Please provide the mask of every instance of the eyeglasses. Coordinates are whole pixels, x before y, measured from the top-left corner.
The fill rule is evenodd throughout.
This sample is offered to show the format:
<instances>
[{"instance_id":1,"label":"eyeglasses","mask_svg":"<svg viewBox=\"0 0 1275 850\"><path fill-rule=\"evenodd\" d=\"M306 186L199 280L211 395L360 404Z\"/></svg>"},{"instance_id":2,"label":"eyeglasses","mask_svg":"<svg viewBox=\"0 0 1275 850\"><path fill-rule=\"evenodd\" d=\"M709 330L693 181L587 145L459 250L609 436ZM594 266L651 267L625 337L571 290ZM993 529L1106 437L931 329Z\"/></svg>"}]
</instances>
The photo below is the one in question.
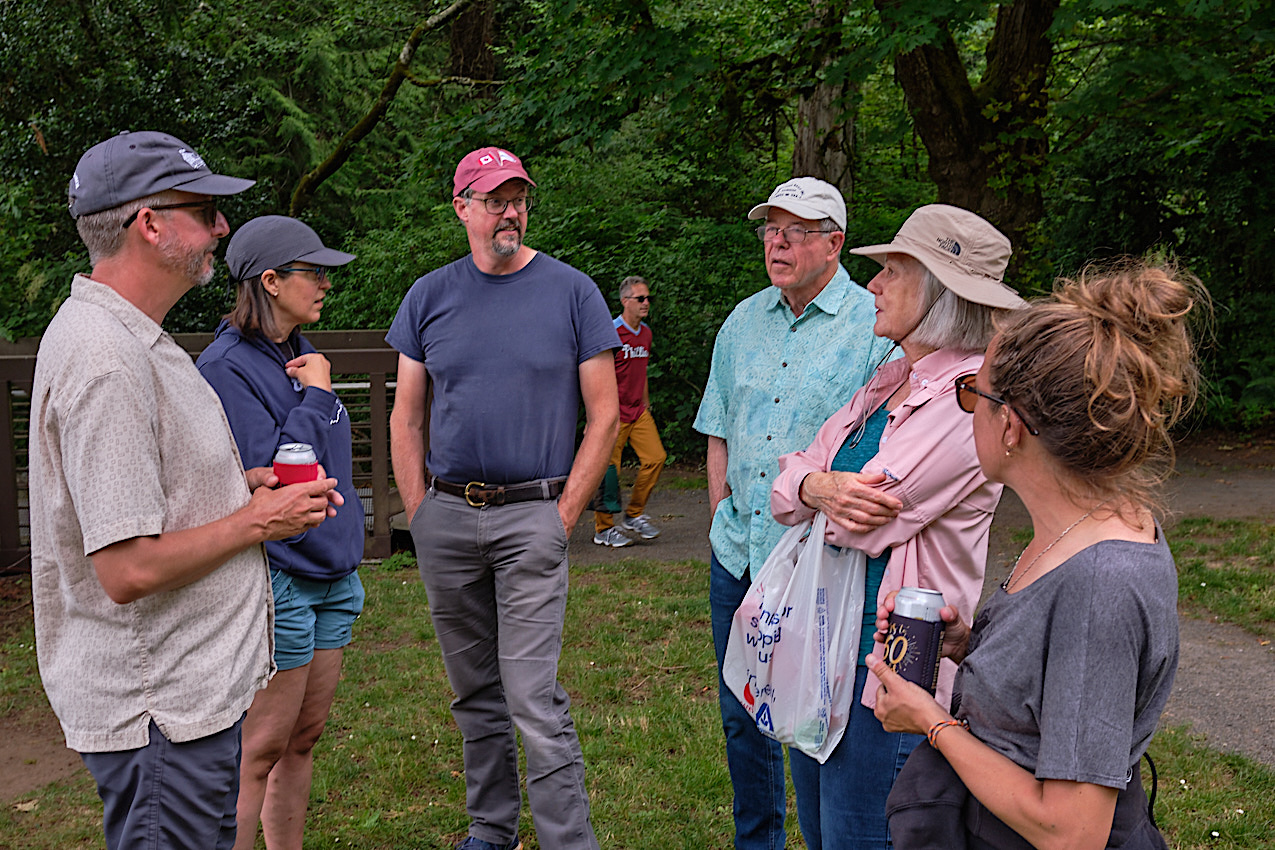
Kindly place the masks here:
<instances>
[{"instance_id":1,"label":"eyeglasses","mask_svg":"<svg viewBox=\"0 0 1275 850\"><path fill-rule=\"evenodd\" d=\"M322 281L328 279L329 269L323 266L311 267L313 268L301 267L283 267L274 269L275 273L288 272L306 272L315 273L317 281Z\"/></svg>"},{"instance_id":2,"label":"eyeglasses","mask_svg":"<svg viewBox=\"0 0 1275 850\"><path fill-rule=\"evenodd\" d=\"M492 215L502 215L511 203L517 213L525 213L534 206L534 198L528 195L508 199L504 199L490 196L482 198L474 197L469 200L482 201L487 212Z\"/></svg>"},{"instance_id":3,"label":"eyeglasses","mask_svg":"<svg viewBox=\"0 0 1275 850\"><path fill-rule=\"evenodd\" d=\"M205 225L212 229L217 223L218 211L215 199L204 201L175 203L169 204L158 204L140 208L127 218L123 223L121 229L126 229L136 220L142 209L151 209L152 211L187 208L198 208L202 210L202 217Z\"/></svg>"},{"instance_id":4,"label":"eyeglasses","mask_svg":"<svg viewBox=\"0 0 1275 850\"><path fill-rule=\"evenodd\" d=\"M979 396L1007 408L1014 412L1023 423L1031 435L1040 436L1039 431L1015 408L1004 399L978 390L974 385L975 374L967 374L956 378L954 383L957 391L956 399L959 407L964 411L973 414Z\"/></svg>"},{"instance_id":5,"label":"eyeglasses","mask_svg":"<svg viewBox=\"0 0 1275 850\"><path fill-rule=\"evenodd\" d=\"M836 230L828 231L816 229L807 229L797 225L793 225L783 228L771 225L764 225L756 228L755 232L760 240L764 243L774 242L782 233L785 241L792 244L798 244L805 241L807 234L813 233L825 235L841 231Z\"/></svg>"},{"instance_id":6,"label":"eyeglasses","mask_svg":"<svg viewBox=\"0 0 1275 850\"><path fill-rule=\"evenodd\" d=\"M653 302L654 297L651 295L640 295L638 296L626 296L625 298L630 300L634 300L640 303L645 303L649 301Z\"/></svg>"}]
</instances>

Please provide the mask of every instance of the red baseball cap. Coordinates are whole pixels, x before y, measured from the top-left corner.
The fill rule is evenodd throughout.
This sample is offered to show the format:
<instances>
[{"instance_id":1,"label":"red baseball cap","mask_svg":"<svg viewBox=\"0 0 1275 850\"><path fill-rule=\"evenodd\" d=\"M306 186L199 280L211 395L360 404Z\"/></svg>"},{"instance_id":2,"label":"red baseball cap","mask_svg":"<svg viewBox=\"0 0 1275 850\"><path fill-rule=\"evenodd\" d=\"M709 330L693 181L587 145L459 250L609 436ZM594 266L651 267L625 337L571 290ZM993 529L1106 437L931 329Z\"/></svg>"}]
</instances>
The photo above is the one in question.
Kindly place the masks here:
<instances>
[{"instance_id":1,"label":"red baseball cap","mask_svg":"<svg viewBox=\"0 0 1275 850\"><path fill-rule=\"evenodd\" d=\"M479 192L489 192L510 179L522 179L532 186L536 185L527 174L519 158L508 151L497 147L484 147L467 154L460 162L456 170L454 180L454 196L459 196L466 188Z\"/></svg>"}]
</instances>

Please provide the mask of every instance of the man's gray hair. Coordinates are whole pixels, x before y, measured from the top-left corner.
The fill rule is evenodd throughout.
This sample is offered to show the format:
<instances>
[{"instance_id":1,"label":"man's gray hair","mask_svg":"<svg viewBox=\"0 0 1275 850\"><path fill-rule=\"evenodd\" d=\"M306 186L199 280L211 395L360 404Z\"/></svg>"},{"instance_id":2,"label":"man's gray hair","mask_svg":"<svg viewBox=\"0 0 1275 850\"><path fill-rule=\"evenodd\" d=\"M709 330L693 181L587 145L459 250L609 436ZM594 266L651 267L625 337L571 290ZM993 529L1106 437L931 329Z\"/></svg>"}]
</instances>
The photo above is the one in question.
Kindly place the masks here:
<instances>
[{"instance_id":1,"label":"man's gray hair","mask_svg":"<svg viewBox=\"0 0 1275 850\"><path fill-rule=\"evenodd\" d=\"M633 287L637 285L644 285L649 287L649 283L644 277L636 275L631 275L622 280L619 287L619 297L623 299L628 297L632 291Z\"/></svg>"},{"instance_id":2,"label":"man's gray hair","mask_svg":"<svg viewBox=\"0 0 1275 850\"><path fill-rule=\"evenodd\" d=\"M90 265L95 266L100 261L114 256L123 246L127 231L123 226L124 222L143 208L173 201L176 196L170 189L127 202L112 208L81 216L76 219L76 226L81 240L88 250Z\"/></svg>"},{"instance_id":3,"label":"man's gray hair","mask_svg":"<svg viewBox=\"0 0 1275 850\"><path fill-rule=\"evenodd\" d=\"M914 342L936 349L947 348L984 351L994 335L993 317L998 311L994 308L969 301L957 295L941 283L939 279L922 266L922 303L934 304L910 336Z\"/></svg>"}]
</instances>

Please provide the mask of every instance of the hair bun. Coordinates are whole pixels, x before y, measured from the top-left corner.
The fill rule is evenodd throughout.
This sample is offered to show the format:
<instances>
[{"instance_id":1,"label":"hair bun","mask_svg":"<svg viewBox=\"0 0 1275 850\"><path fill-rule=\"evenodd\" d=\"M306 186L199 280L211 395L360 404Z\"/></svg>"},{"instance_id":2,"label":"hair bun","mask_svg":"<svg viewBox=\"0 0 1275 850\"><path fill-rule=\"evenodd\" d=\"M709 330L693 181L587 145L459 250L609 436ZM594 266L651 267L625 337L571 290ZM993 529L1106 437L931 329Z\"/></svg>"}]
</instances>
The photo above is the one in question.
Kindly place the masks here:
<instances>
[{"instance_id":1,"label":"hair bun","mask_svg":"<svg viewBox=\"0 0 1275 850\"><path fill-rule=\"evenodd\" d=\"M992 386L1038 425L1045 448L1093 492L1110 498L1119 493L1139 504L1150 504L1159 475L1146 468L1147 463L1173 456L1168 429L1192 404L1198 379L1187 316L1196 304L1208 305L1207 294L1197 279L1169 265L1150 265L1133 259L1086 267L1076 278L1058 280L1052 297L1006 318L989 359Z\"/></svg>"},{"instance_id":2,"label":"hair bun","mask_svg":"<svg viewBox=\"0 0 1275 850\"><path fill-rule=\"evenodd\" d=\"M1194 291L1200 285L1193 278L1183 281L1173 266L1146 266L1131 259L1105 266L1089 265L1075 280L1060 280L1055 293L1058 302L1072 305L1087 314L1095 321L1127 337L1149 353L1163 343L1175 348L1185 332L1183 320L1195 303Z\"/></svg>"}]
</instances>

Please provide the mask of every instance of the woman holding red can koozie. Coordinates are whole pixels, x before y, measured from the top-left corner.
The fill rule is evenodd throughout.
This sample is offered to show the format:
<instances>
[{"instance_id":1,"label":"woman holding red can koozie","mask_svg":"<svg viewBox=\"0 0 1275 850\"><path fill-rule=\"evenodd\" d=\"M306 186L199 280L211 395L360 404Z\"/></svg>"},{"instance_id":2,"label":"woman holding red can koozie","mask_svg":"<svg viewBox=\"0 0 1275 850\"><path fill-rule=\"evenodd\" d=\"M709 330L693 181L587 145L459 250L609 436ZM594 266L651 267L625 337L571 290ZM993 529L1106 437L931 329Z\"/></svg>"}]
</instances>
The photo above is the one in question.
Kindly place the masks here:
<instances>
[{"instance_id":1,"label":"woman holding red can koozie","mask_svg":"<svg viewBox=\"0 0 1275 850\"><path fill-rule=\"evenodd\" d=\"M351 428L347 411L332 390L330 362L298 332L301 325L318 320L330 289L329 268L349 263L355 256L325 247L311 227L284 216L263 216L245 223L231 238L225 260L238 287L237 302L196 364L220 397L246 467L274 465L281 486L323 472L336 479L345 503L321 526L289 540L267 543L274 599L276 676L255 698L244 721L236 848L252 848L260 820L268 848L301 847L311 781L313 748L327 720L341 668L343 649L351 640L352 624L363 608L364 592L356 569L363 556L364 511L352 482Z\"/></svg>"}]
</instances>

